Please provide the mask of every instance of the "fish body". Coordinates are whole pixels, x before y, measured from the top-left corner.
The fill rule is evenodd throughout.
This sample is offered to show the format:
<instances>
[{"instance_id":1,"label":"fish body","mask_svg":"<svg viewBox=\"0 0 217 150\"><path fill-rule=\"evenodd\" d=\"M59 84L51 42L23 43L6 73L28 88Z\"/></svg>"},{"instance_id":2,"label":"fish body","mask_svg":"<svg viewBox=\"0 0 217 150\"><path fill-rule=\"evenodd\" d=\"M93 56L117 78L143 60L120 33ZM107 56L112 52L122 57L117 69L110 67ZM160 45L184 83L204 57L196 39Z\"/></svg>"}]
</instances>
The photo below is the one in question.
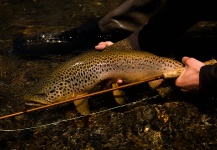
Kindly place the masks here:
<instances>
[{"instance_id":1,"label":"fish body","mask_svg":"<svg viewBox=\"0 0 217 150\"><path fill-rule=\"evenodd\" d=\"M42 105L64 100L75 97L79 95L83 95L91 92L91 90L102 82L106 80L110 80L114 83L119 79L125 80L125 83L130 83L138 81L147 79L163 73L170 70L182 67L182 63L172 59L164 57L160 57L144 51L130 50L110 50L98 51L94 50L94 51L87 52L79 56L75 57L61 65L48 76L44 79L40 81L26 93L24 97L27 105ZM78 100L75 104L79 112L87 115L89 112L89 110L85 111L79 110L79 105L83 105L84 107L88 107L87 100Z\"/></svg>"}]
</instances>

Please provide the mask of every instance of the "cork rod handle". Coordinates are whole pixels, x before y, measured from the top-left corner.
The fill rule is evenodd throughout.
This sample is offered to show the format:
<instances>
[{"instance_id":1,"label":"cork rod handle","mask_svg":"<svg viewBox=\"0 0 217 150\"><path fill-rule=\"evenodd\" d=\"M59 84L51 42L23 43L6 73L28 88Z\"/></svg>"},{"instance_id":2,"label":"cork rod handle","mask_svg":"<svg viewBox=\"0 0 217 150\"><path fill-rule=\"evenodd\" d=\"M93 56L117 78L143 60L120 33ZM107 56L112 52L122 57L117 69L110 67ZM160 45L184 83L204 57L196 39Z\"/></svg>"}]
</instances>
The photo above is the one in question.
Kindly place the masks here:
<instances>
[{"instance_id":1,"label":"cork rod handle","mask_svg":"<svg viewBox=\"0 0 217 150\"><path fill-rule=\"evenodd\" d=\"M163 77L166 79L177 78L180 76L184 69L184 67L180 68L173 70L163 73ZM209 60L203 63L206 65L212 65L216 63L217 63L217 61L214 59L210 59L212 60Z\"/></svg>"}]
</instances>

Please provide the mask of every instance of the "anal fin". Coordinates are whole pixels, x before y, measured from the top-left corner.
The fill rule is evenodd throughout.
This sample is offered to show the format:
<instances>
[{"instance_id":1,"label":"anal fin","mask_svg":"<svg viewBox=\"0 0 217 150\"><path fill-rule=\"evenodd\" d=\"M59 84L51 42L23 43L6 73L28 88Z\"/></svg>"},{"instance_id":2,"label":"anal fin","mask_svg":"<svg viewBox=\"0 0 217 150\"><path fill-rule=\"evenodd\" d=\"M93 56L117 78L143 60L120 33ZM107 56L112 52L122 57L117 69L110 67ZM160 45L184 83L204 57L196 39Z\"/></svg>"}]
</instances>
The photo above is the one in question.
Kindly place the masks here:
<instances>
[{"instance_id":1,"label":"anal fin","mask_svg":"<svg viewBox=\"0 0 217 150\"><path fill-rule=\"evenodd\" d=\"M113 93L113 95L117 103L121 105L125 103L126 99L126 97L123 91L121 90L114 90ZM119 86L118 85L117 83L112 83L112 87L114 88Z\"/></svg>"},{"instance_id":2,"label":"anal fin","mask_svg":"<svg viewBox=\"0 0 217 150\"><path fill-rule=\"evenodd\" d=\"M88 102L88 98L83 98L85 99L81 99L74 101L74 105L75 105L77 111L83 115L86 116L90 114L90 112Z\"/></svg>"},{"instance_id":3,"label":"anal fin","mask_svg":"<svg viewBox=\"0 0 217 150\"><path fill-rule=\"evenodd\" d=\"M166 96L174 89L172 85L171 87L171 83L170 85L169 82L162 79L158 79L160 80L157 80L149 82L148 83L150 87L158 91L158 93L162 96L160 97L164 97Z\"/></svg>"}]
</instances>

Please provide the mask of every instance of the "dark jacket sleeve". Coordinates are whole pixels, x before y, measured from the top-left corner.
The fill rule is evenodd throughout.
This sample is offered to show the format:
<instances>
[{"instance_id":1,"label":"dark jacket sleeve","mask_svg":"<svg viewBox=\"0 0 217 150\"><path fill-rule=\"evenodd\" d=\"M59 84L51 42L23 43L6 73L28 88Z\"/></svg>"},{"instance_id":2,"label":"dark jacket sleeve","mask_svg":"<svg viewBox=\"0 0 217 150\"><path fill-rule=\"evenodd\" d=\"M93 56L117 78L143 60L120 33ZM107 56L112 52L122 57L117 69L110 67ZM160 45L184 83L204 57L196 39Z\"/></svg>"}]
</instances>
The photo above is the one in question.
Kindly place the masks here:
<instances>
[{"instance_id":1,"label":"dark jacket sleeve","mask_svg":"<svg viewBox=\"0 0 217 150\"><path fill-rule=\"evenodd\" d=\"M208 65L201 67L199 77L200 89L204 91L209 94L213 95L217 95L217 64L213 64L215 65Z\"/></svg>"},{"instance_id":2,"label":"dark jacket sleeve","mask_svg":"<svg viewBox=\"0 0 217 150\"><path fill-rule=\"evenodd\" d=\"M126 1L116 8L103 17L99 22L99 26L102 32L105 33L109 33L119 29L126 31L134 32L135 31L140 27L147 23L150 18L164 6L167 0L126 0Z\"/></svg>"},{"instance_id":3,"label":"dark jacket sleeve","mask_svg":"<svg viewBox=\"0 0 217 150\"><path fill-rule=\"evenodd\" d=\"M168 0L162 8L153 16L148 21L142 28L138 31L128 38L130 42L130 43L134 43L136 49L138 49L145 50L158 55L161 55L166 52L159 51L159 48L161 48L167 45L170 45L179 37L191 27L196 23L197 23L199 19L198 16L201 16L200 15L196 13L199 8L196 7L197 5L193 3L196 0ZM194 11L192 11L192 8L194 8Z\"/></svg>"}]
</instances>

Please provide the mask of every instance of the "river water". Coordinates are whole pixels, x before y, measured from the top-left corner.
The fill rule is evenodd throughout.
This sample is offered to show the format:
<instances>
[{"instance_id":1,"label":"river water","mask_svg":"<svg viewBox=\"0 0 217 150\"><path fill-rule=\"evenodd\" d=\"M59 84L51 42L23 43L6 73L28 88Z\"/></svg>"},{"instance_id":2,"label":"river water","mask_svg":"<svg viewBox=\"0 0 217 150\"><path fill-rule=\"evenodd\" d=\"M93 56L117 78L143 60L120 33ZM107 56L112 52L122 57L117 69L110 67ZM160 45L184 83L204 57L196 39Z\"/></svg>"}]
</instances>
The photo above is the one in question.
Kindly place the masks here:
<instances>
[{"instance_id":1,"label":"river water","mask_svg":"<svg viewBox=\"0 0 217 150\"><path fill-rule=\"evenodd\" d=\"M97 149L134 149L138 150L147 149L201 149L216 148L217 134L216 107L216 103L208 101L206 97L202 97L198 94L194 95L183 95L178 92L172 99L166 100L157 98L153 100L149 100L148 103L142 102L117 110L105 112L101 114L70 121L63 121L68 118L75 118L78 114L74 109L73 105L65 106L61 106L56 108L5 119L0 121L0 130L0 149L86 149L90 150ZM62 55L51 55L32 57L30 58L17 56L12 54L13 48L13 40L21 35L30 36L45 33L54 33L59 32L76 27L89 20L101 17L108 12L120 4L124 0L20 0L0 0L0 104L0 116L6 115L26 109L22 96L26 89L34 85L39 80L51 72L51 70L68 59L72 57L73 54L61 56ZM207 23L203 22L195 26L197 28L187 35L194 43L192 47L196 50L204 48L216 49L216 33L216 22ZM144 89L148 90L149 88L145 86L139 86L134 93L128 95L131 99L142 98L150 94L144 93ZM103 102L103 104L93 104L94 110L116 105L109 102ZM191 36L195 33L199 32L201 28L205 29L199 35ZM58 124L50 124L53 122L61 122ZM128 89L129 94L134 90ZM98 100L103 100L99 96ZM23 131L15 129L25 129ZM207 43L200 42L205 40ZM108 96L107 100L112 98ZM37 127L31 129L28 127ZM13 131L7 131L8 128ZM180 47L184 47L181 43ZM177 50L181 49L177 47Z\"/></svg>"}]
</instances>

